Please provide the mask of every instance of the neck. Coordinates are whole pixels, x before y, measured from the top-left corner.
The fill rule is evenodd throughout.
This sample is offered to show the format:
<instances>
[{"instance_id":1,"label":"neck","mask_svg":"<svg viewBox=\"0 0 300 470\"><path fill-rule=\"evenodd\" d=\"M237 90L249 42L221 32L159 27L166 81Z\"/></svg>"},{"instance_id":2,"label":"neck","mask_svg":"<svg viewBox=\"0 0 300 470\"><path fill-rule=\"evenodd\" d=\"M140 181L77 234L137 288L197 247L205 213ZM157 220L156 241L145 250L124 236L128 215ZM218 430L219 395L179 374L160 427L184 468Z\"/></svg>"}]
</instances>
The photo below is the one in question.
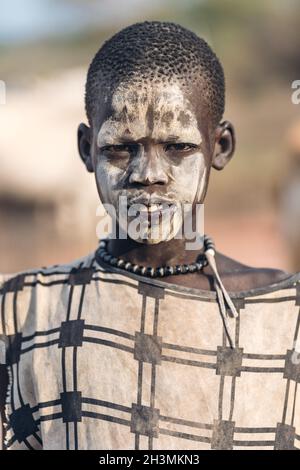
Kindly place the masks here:
<instances>
[{"instance_id":1,"label":"neck","mask_svg":"<svg viewBox=\"0 0 300 470\"><path fill-rule=\"evenodd\" d=\"M125 260L135 264L146 266L155 267L167 265L187 264L195 261L198 254L199 254L199 250L190 250L186 251L185 247L186 243L186 239L173 239L169 241L151 245L139 243L128 237L127 239L115 239L109 240L108 247L108 252L117 257L121 257Z\"/></svg>"}]
</instances>

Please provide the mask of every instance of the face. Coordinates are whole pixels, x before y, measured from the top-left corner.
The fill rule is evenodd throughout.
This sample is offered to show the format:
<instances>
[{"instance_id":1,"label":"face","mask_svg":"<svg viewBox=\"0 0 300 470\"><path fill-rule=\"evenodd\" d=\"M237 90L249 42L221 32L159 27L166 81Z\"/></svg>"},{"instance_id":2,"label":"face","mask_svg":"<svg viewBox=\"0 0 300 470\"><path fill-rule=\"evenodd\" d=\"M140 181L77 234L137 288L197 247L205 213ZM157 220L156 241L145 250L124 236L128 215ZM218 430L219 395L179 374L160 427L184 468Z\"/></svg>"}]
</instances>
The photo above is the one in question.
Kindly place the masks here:
<instances>
[{"instance_id":1,"label":"face","mask_svg":"<svg viewBox=\"0 0 300 470\"><path fill-rule=\"evenodd\" d=\"M110 113L100 120L90 136L90 152L83 151L83 142L87 137L87 131L79 133L79 148L89 170L94 171L98 190L102 203L113 205L119 227L127 232L130 237L141 243L152 244L170 240L181 229L184 211L203 201L205 195L211 164L211 145L207 122L201 119L201 113L196 112L190 101L178 85L151 85L140 90L122 85L116 90L112 98Z\"/></svg>"}]
</instances>

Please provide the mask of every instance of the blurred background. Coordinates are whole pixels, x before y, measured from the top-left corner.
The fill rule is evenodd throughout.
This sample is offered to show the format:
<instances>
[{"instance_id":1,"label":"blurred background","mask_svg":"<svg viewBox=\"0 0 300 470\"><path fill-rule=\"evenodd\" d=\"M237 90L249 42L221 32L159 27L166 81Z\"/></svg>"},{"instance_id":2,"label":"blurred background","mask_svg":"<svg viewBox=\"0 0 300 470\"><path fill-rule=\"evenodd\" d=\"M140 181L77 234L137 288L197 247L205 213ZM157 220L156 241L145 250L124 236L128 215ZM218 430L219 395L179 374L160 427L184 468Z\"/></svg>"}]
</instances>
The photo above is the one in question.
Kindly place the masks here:
<instances>
[{"instance_id":1,"label":"blurred background","mask_svg":"<svg viewBox=\"0 0 300 470\"><path fill-rule=\"evenodd\" d=\"M93 176L85 171L77 153L76 132L78 123L86 121L84 110L84 84L88 65L103 41L128 24L144 20L162 20L178 22L206 39L221 59L227 80L226 118L235 124L237 136L236 156L223 172L213 171L205 209L205 231L214 237L219 250L240 261L255 266L270 266L292 271L300 270L300 107L291 102L292 82L300 78L300 2L296 0L241 1L237 0L109 0L29 0L11 0L1 3L0 28L0 78L6 85L6 103L0 102L0 272L9 273L28 268L66 262L82 256L95 249L97 242L95 228L97 223L96 210L98 202Z\"/></svg>"}]
</instances>

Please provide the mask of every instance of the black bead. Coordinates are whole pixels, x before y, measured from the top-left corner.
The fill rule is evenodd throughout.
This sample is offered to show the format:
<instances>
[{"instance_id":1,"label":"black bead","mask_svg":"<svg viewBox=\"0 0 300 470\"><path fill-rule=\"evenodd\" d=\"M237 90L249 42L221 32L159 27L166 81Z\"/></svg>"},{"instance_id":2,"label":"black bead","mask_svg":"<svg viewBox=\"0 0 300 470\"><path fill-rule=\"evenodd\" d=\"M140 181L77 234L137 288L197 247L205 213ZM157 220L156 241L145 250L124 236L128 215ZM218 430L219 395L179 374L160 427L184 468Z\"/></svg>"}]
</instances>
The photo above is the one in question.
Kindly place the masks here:
<instances>
[{"instance_id":1,"label":"black bead","mask_svg":"<svg viewBox=\"0 0 300 470\"><path fill-rule=\"evenodd\" d=\"M143 276L145 276L147 271L147 268L145 266L141 266L143 267L140 267L140 274Z\"/></svg>"},{"instance_id":2,"label":"black bead","mask_svg":"<svg viewBox=\"0 0 300 470\"><path fill-rule=\"evenodd\" d=\"M112 257L110 261L110 263L112 266L116 266L118 261L119 260L115 257Z\"/></svg>"},{"instance_id":3,"label":"black bead","mask_svg":"<svg viewBox=\"0 0 300 470\"><path fill-rule=\"evenodd\" d=\"M196 272L197 269L195 264L194 263L189 265L188 264L189 272L191 273Z\"/></svg>"},{"instance_id":4,"label":"black bead","mask_svg":"<svg viewBox=\"0 0 300 470\"><path fill-rule=\"evenodd\" d=\"M166 276L171 275L175 274L174 273L174 268L171 266L166 266L165 269L165 274Z\"/></svg>"},{"instance_id":5,"label":"black bead","mask_svg":"<svg viewBox=\"0 0 300 470\"><path fill-rule=\"evenodd\" d=\"M156 270L156 276L159 277L164 277L165 275L165 268L163 267L158 267Z\"/></svg>"},{"instance_id":6,"label":"black bead","mask_svg":"<svg viewBox=\"0 0 300 470\"><path fill-rule=\"evenodd\" d=\"M210 244L209 243L206 247L206 250L210 249L214 250L214 245Z\"/></svg>"},{"instance_id":7,"label":"black bead","mask_svg":"<svg viewBox=\"0 0 300 470\"><path fill-rule=\"evenodd\" d=\"M196 262L195 264L197 272L198 271L200 271L203 267L203 263Z\"/></svg>"},{"instance_id":8,"label":"black bead","mask_svg":"<svg viewBox=\"0 0 300 470\"><path fill-rule=\"evenodd\" d=\"M126 269L124 270L131 271L132 265L130 262L127 262L124 267Z\"/></svg>"},{"instance_id":9,"label":"black bead","mask_svg":"<svg viewBox=\"0 0 300 470\"><path fill-rule=\"evenodd\" d=\"M195 265L196 263L200 263L202 264L206 258L204 254L200 254L200 256L199 254L196 260L196 261Z\"/></svg>"},{"instance_id":10,"label":"black bead","mask_svg":"<svg viewBox=\"0 0 300 470\"><path fill-rule=\"evenodd\" d=\"M133 264L132 271L132 272L137 274L140 273L140 266L136 264L134 266Z\"/></svg>"},{"instance_id":11,"label":"black bead","mask_svg":"<svg viewBox=\"0 0 300 470\"><path fill-rule=\"evenodd\" d=\"M175 268L175 274L181 274L182 272L182 265L176 265Z\"/></svg>"},{"instance_id":12,"label":"black bead","mask_svg":"<svg viewBox=\"0 0 300 470\"><path fill-rule=\"evenodd\" d=\"M117 265L119 268L123 268L125 264L125 261L123 259L119 259L117 263Z\"/></svg>"},{"instance_id":13,"label":"black bead","mask_svg":"<svg viewBox=\"0 0 300 470\"><path fill-rule=\"evenodd\" d=\"M185 264L181 266L181 270L182 274L185 274L189 272L189 268L188 265Z\"/></svg>"},{"instance_id":14,"label":"black bead","mask_svg":"<svg viewBox=\"0 0 300 470\"><path fill-rule=\"evenodd\" d=\"M155 272L154 268L150 267L147 267L146 270L146 275L149 277L154 277L155 273Z\"/></svg>"},{"instance_id":15,"label":"black bead","mask_svg":"<svg viewBox=\"0 0 300 470\"><path fill-rule=\"evenodd\" d=\"M105 254L104 259L103 257L104 262L109 263L112 257L110 254Z\"/></svg>"},{"instance_id":16,"label":"black bead","mask_svg":"<svg viewBox=\"0 0 300 470\"><path fill-rule=\"evenodd\" d=\"M213 249L213 250L215 249L215 245L212 239L211 238L207 238L204 243L205 248L206 250L209 249Z\"/></svg>"}]
</instances>

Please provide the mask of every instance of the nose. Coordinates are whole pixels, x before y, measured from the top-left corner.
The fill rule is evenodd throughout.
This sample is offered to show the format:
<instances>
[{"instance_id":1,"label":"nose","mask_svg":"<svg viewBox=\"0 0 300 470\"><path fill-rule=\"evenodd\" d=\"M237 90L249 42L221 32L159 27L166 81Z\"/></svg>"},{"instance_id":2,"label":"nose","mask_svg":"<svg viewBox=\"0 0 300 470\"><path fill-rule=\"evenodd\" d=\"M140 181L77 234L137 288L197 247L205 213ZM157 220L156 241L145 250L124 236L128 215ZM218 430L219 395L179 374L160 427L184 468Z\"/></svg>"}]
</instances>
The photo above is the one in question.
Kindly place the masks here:
<instances>
[{"instance_id":1,"label":"nose","mask_svg":"<svg viewBox=\"0 0 300 470\"><path fill-rule=\"evenodd\" d=\"M165 184L168 182L168 178L164 168L163 167L163 163L160 157L154 152L144 152L138 156L133 169L129 177L129 181L132 185L133 183L139 184L147 186L155 184Z\"/></svg>"}]
</instances>

